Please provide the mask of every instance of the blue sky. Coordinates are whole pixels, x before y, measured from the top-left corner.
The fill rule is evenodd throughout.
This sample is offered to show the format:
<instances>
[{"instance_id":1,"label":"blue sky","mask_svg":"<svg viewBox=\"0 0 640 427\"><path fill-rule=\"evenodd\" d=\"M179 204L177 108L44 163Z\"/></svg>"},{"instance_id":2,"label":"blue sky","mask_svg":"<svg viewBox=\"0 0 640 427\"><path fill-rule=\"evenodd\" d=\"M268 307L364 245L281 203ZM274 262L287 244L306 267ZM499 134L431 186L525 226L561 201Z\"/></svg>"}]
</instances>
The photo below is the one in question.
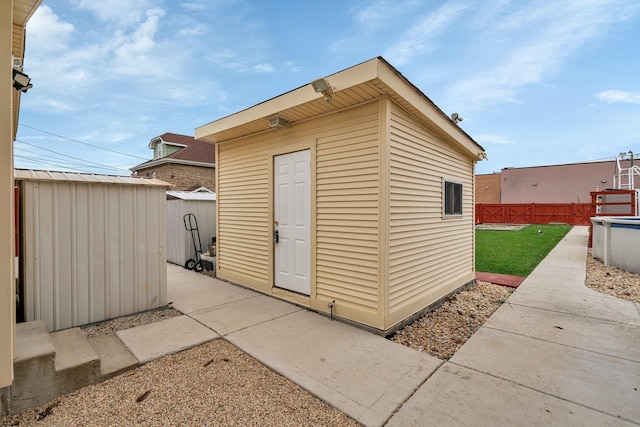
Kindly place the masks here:
<instances>
[{"instance_id":1,"label":"blue sky","mask_svg":"<svg viewBox=\"0 0 640 427\"><path fill-rule=\"evenodd\" d=\"M447 113L457 112L465 119L459 125L487 150L488 159L478 163L477 173L490 173L503 168L607 160L624 151L640 152L640 7L638 0L477 0L427 1L405 0L249 1L75 0L45 0L28 25L24 69L35 86L22 96L18 134L15 146L15 167L120 174L129 174L128 168L151 158L150 139L165 132L193 135L194 128L379 55L385 58Z\"/></svg>"}]
</instances>

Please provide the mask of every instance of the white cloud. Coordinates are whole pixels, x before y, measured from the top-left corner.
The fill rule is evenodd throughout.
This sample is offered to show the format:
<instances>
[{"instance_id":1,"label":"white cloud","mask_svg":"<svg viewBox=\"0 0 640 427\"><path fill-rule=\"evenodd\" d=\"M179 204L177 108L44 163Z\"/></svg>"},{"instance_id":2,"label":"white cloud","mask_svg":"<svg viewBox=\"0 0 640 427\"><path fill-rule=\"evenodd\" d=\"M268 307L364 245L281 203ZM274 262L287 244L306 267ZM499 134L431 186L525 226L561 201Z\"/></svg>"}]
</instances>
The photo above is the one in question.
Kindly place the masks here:
<instances>
[{"instance_id":1,"label":"white cloud","mask_svg":"<svg viewBox=\"0 0 640 427\"><path fill-rule=\"evenodd\" d=\"M115 58L111 68L114 72L126 75L150 75L155 76L164 74L165 65L157 61L158 56L154 50L156 43L155 37L158 30L159 22L165 13L162 9L157 8L145 11L145 18L133 32L129 34L122 32L117 32L112 41Z\"/></svg>"},{"instance_id":2,"label":"white cloud","mask_svg":"<svg viewBox=\"0 0 640 427\"><path fill-rule=\"evenodd\" d=\"M409 10L419 5L420 1L411 0L407 1L393 0L377 0L366 7L357 11L354 17L354 21L358 24L363 31L368 32L377 31L390 25L396 22L398 17L404 14Z\"/></svg>"},{"instance_id":3,"label":"white cloud","mask_svg":"<svg viewBox=\"0 0 640 427\"><path fill-rule=\"evenodd\" d=\"M208 9L207 5L203 3L193 2L182 2L184 3L180 3L180 6L190 11L201 12Z\"/></svg>"},{"instance_id":4,"label":"white cloud","mask_svg":"<svg viewBox=\"0 0 640 427\"><path fill-rule=\"evenodd\" d=\"M291 72L293 73L301 71L302 67L298 65L293 61L286 61L285 64L286 68Z\"/></svg>"},{"instance_id":5,"label":"white cloud","mask_svg":"<svg viewBox=\"0 0 640 427\"><path fill-rule=\"evenodd\" d=\"M493 134L480 134L473 137L479 144L496 144L500 145L511 144L514 143L506 137L501 135Z\"/></svg>"},{"instance_id":6,"label":"white cloud","mask_svg":"<svg viewBox=\"0 0 640 427\"><path fill-rule=\"evenodd\" d=\"M197 23L188 28L183 28L178 31L178 36L183 37L196 37L201 36L207 33L207 27L203 24Z\"/></svg>"},{"instance_id":7,"label":"white cloud","mask_svg":"<svg viewBox=\"0 0 640 427\"><path fill-rule=\"evenodd\" d=\"M73 24L64 21L53 12L51 8L46 5L42 5L36 11L32 17L28 22L27 31L27 47L29 50L29 54L52 54L66 49L70 37L74 30Z\"/></svg>"},{"instance_id":8,"label":"white cloud","mask_svg":"<svg viewBox=\"0 0 640 427\"><path fill-rule=\"evenodd\" d=\"M493 6L479 11L471 25L478 30L472 45L475 49L484 49L479 53L484 56L478 61L481 66L474 69L475 75L460 80L450 88L450 95L458 99L463 99L470 107L508 102L518 102L517 89L522 86L539 82L560 70L568 60L588 44L596 41L612 27L637 15L640 10L636 2L629 0L592 1L578 0L568 0L563 2L544 3L532 2L516 9L505 3L500 7Z\"/></svg>"},{"instance_id":9,"label":"white cloud","mask_svg":"<svg viewBox=\"0 0 640 427\"><path fill-rule=\"evenodd\" d=\"M140 21L145 11L153 7L153 3L148 0L138 0L133 2L129 0L112 0L106 1L84 0L75 0L74 5L79 8L90 12L101 21L106 22L113 22L119 25L131 25Z\"/></svg>"},{"instance_id":10,"label":"white cloud","mask_svg":"<svg viewBox=\"0 0 640 427\"><path fill-rule=\"evenodd\" d=\"M434 49L437 44L436 39L441 35L452 25L456 22L467 8L466 6L451 4L445 4L438 9L430 13L419 18L418 22L403 34L400 41L387 50L384 56L388 58L391 63L401 65L411 61L414 57L423 55L427 52Z\"/></svg>"},{"instance_id":11,"label":"white cloud","mask_svg":"<svg viewBox=\"0 0 640 427\"><path fill-rule=\"evenodd\" d=\"M640 92L636 92L617 90L607 90L593 95L607 104L616 103L623 103L640 104Z\"/></svg>"},{"instance_id":12,"label":"white cloud","mask_svg":"<svg viewBox=\"0 0 640 427\"><path fill-rule=\"evenodd\" d=\"M269 73L275 71L274 67L270 64L266 64L262 63L263 64L258 64L253 67L254 71L258 73Z\"/></svg>"}]
</instances>

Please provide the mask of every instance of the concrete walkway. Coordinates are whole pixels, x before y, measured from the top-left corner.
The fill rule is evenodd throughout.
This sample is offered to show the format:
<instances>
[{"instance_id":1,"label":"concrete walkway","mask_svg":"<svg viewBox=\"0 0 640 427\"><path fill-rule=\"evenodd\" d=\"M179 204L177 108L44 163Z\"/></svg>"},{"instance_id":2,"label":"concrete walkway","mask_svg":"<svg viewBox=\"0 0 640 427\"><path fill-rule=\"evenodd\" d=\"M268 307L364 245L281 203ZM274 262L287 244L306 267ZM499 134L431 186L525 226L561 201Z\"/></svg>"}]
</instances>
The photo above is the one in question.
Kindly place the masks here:
<instances>
[{"instance_id":1,"label":"concrete walkway","mask_svg":"<svg viewBox=\"0 0 640 427\"><path fill-rule=\"evenodd\" d=\"M508 300L450 361L444 362L364 331L327 318L291 304L168 264L168 298L185 316L119 332L119 336L139 360L148 360L219 337L229 341L258 360L364 424L373 426L474 425L508 426L519 425L603 426L610 425L640 425L640 305L600 294L584 287L587 247L587 227L575 227L518 288Z\"/></svg>"}]
</instances>

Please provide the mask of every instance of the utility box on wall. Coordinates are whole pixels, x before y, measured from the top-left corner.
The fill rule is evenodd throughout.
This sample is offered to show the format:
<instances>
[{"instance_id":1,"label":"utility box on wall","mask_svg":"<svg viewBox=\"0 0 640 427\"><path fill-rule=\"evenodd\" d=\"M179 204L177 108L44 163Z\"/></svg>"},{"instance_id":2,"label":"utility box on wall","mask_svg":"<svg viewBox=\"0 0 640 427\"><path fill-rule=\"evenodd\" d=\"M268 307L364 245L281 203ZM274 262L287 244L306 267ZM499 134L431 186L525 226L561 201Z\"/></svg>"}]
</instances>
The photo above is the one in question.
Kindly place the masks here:
<instances>
[{"instance_id":1,"label":"utility box on wall","mask_svg":"<svg viewBox=\"0 0 640 427\"><path fill-rule=\"evenodd\" d=\"M161 307L167 304L166 275L166 188L171 185L156 179L26 170L15 170L15 177L20 187L21 206L20 297L23 301L25 321L44 320L50 332Z\"/></svg>"}]
</instances>

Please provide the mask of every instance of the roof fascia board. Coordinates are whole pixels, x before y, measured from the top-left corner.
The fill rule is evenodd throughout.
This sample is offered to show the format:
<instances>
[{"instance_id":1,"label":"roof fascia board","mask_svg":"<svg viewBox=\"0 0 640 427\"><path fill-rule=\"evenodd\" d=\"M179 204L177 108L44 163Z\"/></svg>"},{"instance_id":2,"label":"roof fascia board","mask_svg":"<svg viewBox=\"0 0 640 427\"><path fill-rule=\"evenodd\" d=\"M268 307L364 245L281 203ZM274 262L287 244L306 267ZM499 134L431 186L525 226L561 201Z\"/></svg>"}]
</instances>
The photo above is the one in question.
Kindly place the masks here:
<instances>
[{"instance_id":1,"label":"roof fascia board","mask_svg":"<svg viewBox=\"0 0 640 427\"><path fill-rule=\"evenodd\" d=\"M152 167L161 165L167 163L171 163L184 165L204 167L211 168L215 168L216 164L214 163L202 162L177 159L164 157L159 159L153 160L147 163L143 163L130 168L131 171L146 169Z\"/></svg>"},{"instance_id":2,"label":"roof fascia board","mask_svg":"<svg viewBox=\"0 0 640 427\"><path fill-rule=\"evenodd\" d=\"M380 60L378 73L379 79L389 86L393 91L408 102L428 119L445 132L451 137L475 158L479 160L484 157L480 154L484 152L483 148L476 143L463 131L447 117L423 94L407 83L406 79L398 75L397 72Z\"/></svg>"},{"instance_id":3,"label":"roof fascia board","mask_svg":"<svg viewBox=\"0 0 640 427\"><path fill-rule=\"evenodd\" d=\"M374 58L367 61L325 77L334 88L334 92L359 85L377 78L387 85L390 89L408 102L436 126L441 129L475 159L481 160L484 156L484 149L455 124L418 89L409 82L381 58ZM298 106L317 99L319 95L315 93L309 83L301 87L226 117L214 121L195 129L195 139L207 139L212 135L262 118L271 116L281 111Z\"/></svg>"},{"instance_id":4,"label":"roof fascia board","mask_svg":"<svg viewBox=\"0 0 640 427\"><path fill-rule=\"evenodd\" d=\"M308 83L296 89L231 115L209 123L195 129L195 139L206 139L207 136L257 120L317 99L320 95L315 92ZM376 78L378 58L376 58L332 75L325 77L336 91L363 83Z\"/></svg>"}]
</instances>

